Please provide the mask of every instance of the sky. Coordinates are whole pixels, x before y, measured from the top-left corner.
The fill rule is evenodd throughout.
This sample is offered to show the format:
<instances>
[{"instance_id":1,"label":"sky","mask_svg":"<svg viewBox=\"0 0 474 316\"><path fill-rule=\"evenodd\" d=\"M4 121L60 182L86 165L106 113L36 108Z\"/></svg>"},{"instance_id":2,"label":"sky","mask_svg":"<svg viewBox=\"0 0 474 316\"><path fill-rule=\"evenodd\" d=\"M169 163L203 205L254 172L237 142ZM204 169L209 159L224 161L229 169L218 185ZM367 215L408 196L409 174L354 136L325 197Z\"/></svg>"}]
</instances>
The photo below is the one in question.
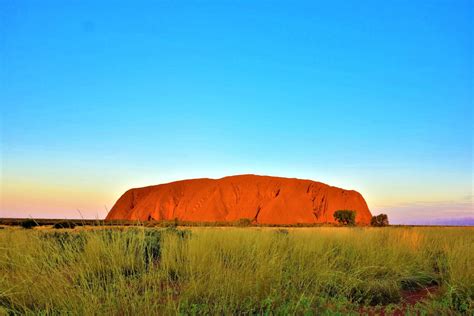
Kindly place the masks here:
<instances>
[{"instance_id":1,"label":"sky","mask_svg":"<svg viewBox=\"0 0 474 316\"><path fill-rule=\"evenodd\" d=\"M5 0L0 2L1 205L0 217L69 218L103 218L123 192L131 188L190 178L213 178L248 173L310 179L357 191L364 195L372 214L387 213L391 222L400 224L463 223L474 219L473 198L473 1L127 1L21 1Z\"/></svg>"}]
</instances>

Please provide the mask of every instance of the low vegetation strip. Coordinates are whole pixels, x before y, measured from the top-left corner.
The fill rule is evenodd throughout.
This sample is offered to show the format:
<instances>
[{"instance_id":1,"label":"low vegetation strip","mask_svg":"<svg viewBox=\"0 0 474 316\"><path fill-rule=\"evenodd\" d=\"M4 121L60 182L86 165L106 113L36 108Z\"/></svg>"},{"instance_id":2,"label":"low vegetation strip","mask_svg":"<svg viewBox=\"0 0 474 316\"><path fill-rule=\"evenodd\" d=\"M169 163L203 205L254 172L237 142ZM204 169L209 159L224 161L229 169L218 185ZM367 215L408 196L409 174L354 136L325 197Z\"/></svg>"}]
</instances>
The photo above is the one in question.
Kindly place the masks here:
<instances>
[{"instance_id":1,"label":"low vegetation strip","mask_svg":"<svg viewBox=\"0 0 474 316\"><path fill-rule=\"evenodd\" d=\"M356 314L382 310L386 313L402 309L415 314L472 314L474 310L474 228L363 228L359 227L337 228L326 227L293 229L251 228L224 228L202 227L181 229L135 226L131 227L108 227L91 230L81 227L74 229L29 229L7 228L0 231L0 314L174 314L179 313L202 314L316 314L329 313Z\"/></svg>"},{"instance_id":2,"label":"low vegetation strip","mask_svg":"<svg viewBox=\"0 0 474 316\"><path fill-rule=\"evenodd\" d=\"M234 221L210 221L206 222L171 220L150 220L146 221L132 220L108 220L74 219L64 220L60 219L12 218L0 218L0 225L9 226L21 226L25 228L31 228L39 226L63 225L76 226L88 226L99 227L106 226L110 227L115 226L135 226L158 227L176 227L180 226L185 227L247 227L251 226L256 227L320 227L324 226L329 227L340 226L343 224L331 223L307 223L285 224L267 224L255 223L251 218L244 218Z\"/></svg>"}]
</instances>

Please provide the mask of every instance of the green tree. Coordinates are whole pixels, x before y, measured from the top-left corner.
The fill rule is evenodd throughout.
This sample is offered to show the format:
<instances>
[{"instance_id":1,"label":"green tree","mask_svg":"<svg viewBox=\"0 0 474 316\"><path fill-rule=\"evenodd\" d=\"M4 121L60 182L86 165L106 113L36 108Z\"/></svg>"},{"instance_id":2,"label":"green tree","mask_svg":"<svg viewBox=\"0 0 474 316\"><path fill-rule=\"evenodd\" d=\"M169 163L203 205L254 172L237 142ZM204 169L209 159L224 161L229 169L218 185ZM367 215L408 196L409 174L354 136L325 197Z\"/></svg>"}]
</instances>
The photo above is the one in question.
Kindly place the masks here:
<instances>
[{"instance_id":1,"label":"green tree","mask_svg":"<svg viewBox=\"0 0 474 316\"><path fill-rule=\"evenodd\" d=\"M372 216L371 221L371 226L381 227L386 226L390 225L389 224L388 216L385 214L380 214L376 216Z\"/></svg>"},{"instance_id":2,"label":"green tree","mask_svg":"<svg viewBox=\"0 0 474 316\"><path fill-rule=\"evenodd\" d=\"M337 210L333 215L335 220L340 223L344 225L355 225L355 222L356 212L351 210Z\"/></svg>"}]
</instances>

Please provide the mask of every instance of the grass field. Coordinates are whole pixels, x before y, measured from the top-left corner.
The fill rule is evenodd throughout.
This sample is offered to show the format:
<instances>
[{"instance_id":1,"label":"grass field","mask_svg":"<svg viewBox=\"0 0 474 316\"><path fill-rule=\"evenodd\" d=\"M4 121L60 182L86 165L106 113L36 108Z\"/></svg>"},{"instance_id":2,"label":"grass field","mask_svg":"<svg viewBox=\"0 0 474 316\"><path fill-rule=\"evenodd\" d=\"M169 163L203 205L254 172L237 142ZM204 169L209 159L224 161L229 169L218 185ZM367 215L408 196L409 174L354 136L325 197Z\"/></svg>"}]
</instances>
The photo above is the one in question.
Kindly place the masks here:
<instances>
[{"instance_id":1,"label":"grass field","mask_svg":"<svg viewBox=\"0 0 474 316\"><path fill-rule=\"evenodd\" d=\"M157 314L364 314L382 311L387 314L396 312L418 314L474 314L474 228L423 228L419 227L359 228L234 228L200 227L183 229L169 228L150 228L142 227L101 227L52 230L48 228L27 229L8 227L0 228L0 314L113 314L132 315ZM411 294L423 293L416 300L410 299Z\"/></svg>"}]
</instances>

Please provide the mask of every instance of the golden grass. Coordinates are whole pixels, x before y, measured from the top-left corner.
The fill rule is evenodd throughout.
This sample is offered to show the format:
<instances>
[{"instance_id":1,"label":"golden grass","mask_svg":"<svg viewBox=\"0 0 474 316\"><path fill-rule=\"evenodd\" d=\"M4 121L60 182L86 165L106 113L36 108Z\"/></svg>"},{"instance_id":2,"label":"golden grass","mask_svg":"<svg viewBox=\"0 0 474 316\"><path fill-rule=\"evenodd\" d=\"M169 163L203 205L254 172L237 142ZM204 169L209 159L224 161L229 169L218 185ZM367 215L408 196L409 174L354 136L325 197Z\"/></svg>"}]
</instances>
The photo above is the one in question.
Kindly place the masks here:
<instances>
[{"instance_id":1,"label":"golden grass","mask_svg":"<svg viewBox=\"0 0 474 316\"><path fill-rule=\"evenodd\" d=\"M472 313L474 309L474 228L329 228L231 228L199 227L183 230L139 227L119 228L81 228L73 230L21 229L0 229L0 313L39 314L168 314L187 313L208 314L269 313L284 314L359 313L361 306L377 305L394 306L403 302L402 292L438 284L439 289L435 296L424 302L408 308L414 312L439 313Z\"/></svg>"}]
</instances>

